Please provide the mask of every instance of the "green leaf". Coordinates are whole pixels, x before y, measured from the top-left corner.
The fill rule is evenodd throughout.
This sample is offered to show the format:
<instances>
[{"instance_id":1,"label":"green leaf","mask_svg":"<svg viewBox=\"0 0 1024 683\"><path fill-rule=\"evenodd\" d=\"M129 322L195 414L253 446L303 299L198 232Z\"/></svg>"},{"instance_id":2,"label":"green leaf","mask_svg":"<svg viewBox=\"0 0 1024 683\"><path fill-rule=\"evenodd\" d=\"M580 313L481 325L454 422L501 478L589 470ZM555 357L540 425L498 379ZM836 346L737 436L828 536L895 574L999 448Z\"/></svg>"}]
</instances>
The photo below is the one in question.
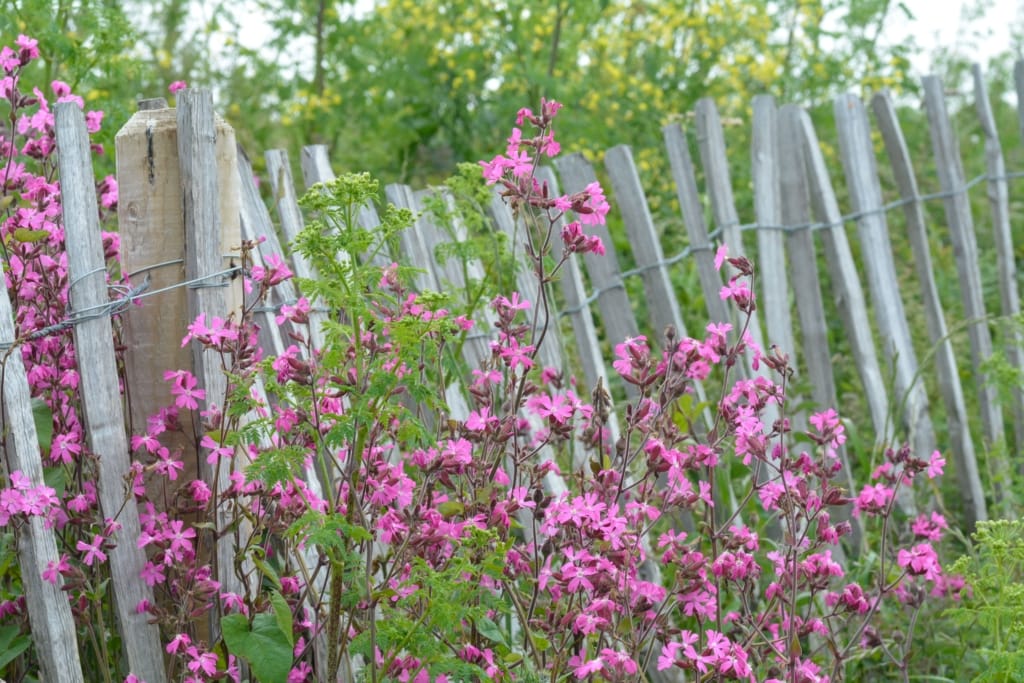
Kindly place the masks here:
<instances>
[{"instance_id":1,"label":"green leaf","mask_svg":"<svg viewBox=\"0 0 1024 683\"><path fill-rule=\"evenodd\" d=\"M505 638L505 635L495 622L485 617L477 620L476 625L477 630L484 636L494 642L508 646L508 642Z\"/></svg>"},{"instance_id":2,"label":"green leaf","mask_svg":"<svg viewBox=\"0 0 1024 683\"><path fill-rule=\"evenodd\" d=\"M240 614L226 615L221 622L223 637L229 651L248 662L256 680L262 683L286 683L293 660L292 646L289 637L282 632L276 615L263 613L255 615L251 628L246 617Z\"/></svg>"},{"instance_id":3,"label":"green leaf","mask_svg":"<svg viewBox=\"0 0 1024 683\"><path fill-rule=\"evenodd\" d=\"M438 505L438 510L445 519L449 518L455 515L462 514L464 511L464 505L458 501L447 501Z\"/></svg>"},{"instance_id":4,"label":"green leaf","mask_svg":"<svg viewBox=\"0 0 1024 683\"><path fill-rule=\"evenodd\" d=\"M52 411L41 399L35 398L32 402L33 415L37 433L37 438L43 455L48 454L52 443L53 431L53 422ZM59 489L48 482L46 483L60 493L63 493L63 486Z\"/></svg>"},{"instance_id":5,"label":"green leaf","mask_svg":"<svg viewBox=\"0 0 1024 683\"><path fill-rule=\"evenodd\" d=\"M289 645L294 646L293 625L293 614L285 598L279 592L275 591L270 594L270 601L273 607L279 629L288 637Z\"/></svg>"},{"instance_id":6,"label":"green leaf","mask_svg":"<svg viewBox=\"0 0 1024 683\"><path fill-rule=\"evenodd\" d=\"M259 557L254 554L251 558L253 563L264 575L270 579L275 587L279 590L281 586L280 579L276 571L268 564Z\"/></svg>"},{"instance_id":7,"label":"green leaf","mask_svg":"<svg viewBox=\"0 0 1024 683\"><path fill-rule=\"evenodd\" d=\"M543 636L535 634L530 635L534 648L539 652L545 651L551 647L551 642Z\"/></svg>"},{"instance_id":8,"label":"green leaf","mask_svg":"<svg viewBox=\"0 0 1024 683\"><path fill-rule=\"evenodd\" d=\"M13 238L19 242L38 242L50 236L49 232L45 230L33 230L26 228L16 228L13 233Z\"/></svg>"},{"instance_id":9,"label":"green leaf","mask_svg":"<svg viewBox=\"0 0 1024 683\"><path fill-rule=\"evenodd\" d=\"M20 629L15 626L9 625L0 628L0 672L2 672L5 666L22 654L29 646L31 642L27 636L20 634Z\"/></svg>"}]
</instances>

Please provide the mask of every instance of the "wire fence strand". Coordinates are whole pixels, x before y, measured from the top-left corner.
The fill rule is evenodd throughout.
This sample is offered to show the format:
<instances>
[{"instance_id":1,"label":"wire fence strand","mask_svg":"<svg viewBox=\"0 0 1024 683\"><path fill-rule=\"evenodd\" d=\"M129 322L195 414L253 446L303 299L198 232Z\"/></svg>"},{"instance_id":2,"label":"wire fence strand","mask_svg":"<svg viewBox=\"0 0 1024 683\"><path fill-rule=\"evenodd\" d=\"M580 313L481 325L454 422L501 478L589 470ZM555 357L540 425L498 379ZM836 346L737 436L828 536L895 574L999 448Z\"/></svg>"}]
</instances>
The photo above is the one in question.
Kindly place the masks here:
<instances>
[{"instance_id":1,"label":"wire fence strand","mask_svg":"<svg viewBox=\"0 0 1024 683\"><path fill-rule=\"evenodd\" d=\"M810 222L792 225L752 223L720 225L708 234L707 244L690 244L673 256L623 271L615 281L596 288L577 305L563 309L559 313L561 317L577 314L597 301L604 292L625 288L625 280L645 273L649 271L673 265L700 251L711 251L716 248L715 241L722 233L725 228L738 227L741 232L765 230L793 233L804 231L816 232L820 230L844 227L847 223L854 222L866 217L885 214L911 204L950 198L967 193L976 186L984 182L996 182L1024 178L1024 171L997 175L983 174L976 176L959 187L951 190L917 195L898 199L873 209L848 213L831 222Z\"/></svg>"}]
</instances>

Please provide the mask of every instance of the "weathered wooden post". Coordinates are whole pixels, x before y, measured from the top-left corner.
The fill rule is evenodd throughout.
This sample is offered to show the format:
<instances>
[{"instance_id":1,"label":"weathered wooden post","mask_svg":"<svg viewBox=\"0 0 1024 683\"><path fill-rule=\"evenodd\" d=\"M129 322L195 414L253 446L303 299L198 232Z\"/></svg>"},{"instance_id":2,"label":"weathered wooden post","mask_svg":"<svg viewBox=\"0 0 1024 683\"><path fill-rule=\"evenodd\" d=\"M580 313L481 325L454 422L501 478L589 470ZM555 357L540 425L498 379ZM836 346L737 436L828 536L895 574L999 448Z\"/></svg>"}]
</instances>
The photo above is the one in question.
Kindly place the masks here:
<instances>
[{"instance_id":1,"label":"weathered wooden post","mask_svg":"<svg viewBox=\"0 0 1024 683\"><path fill-rule=\"evenodd\" d=\"M193 348L180 345L187 326L200 312L223 318L242 301L241 280L210 276L229 267L232 249L241 243L236 143L233 128L213 114L209 92L184 91L178 95L183 111L168 108L164 100L147 100L116 136L119 206L123 269L136 285L148 278L151 291L172 288L147 299L144 307L131 310L125 321L126 368L132 430L144 431L147 418L173 402L169 386L163 379L165 370L190 369L206 390L205 408L224 405L223 377L218 365ZM171 446L182 449L188 478L202 477L212 485L216 474L197 451L202 425L185 421L186 432ZM225 591L241 592L235 572L231 534L222 537L217 548L217 578ZM219 473L218 488L228 486L227 471ZM205 278L191 286L179 286L190 279Z\"/></svg>"},{"instance_id":2,"label":"weathered wooden post","mask_svg":"<svg viewBox=\"0 0 1024 683\"><path fill-rule=\"evenodd\" d=\"M59 557L53 529L47 527L46 520L40 516L32 516L24 524L18 534L18 556L35 649L40 661L40 678L48 682L65 683L80 683L83 679L75 626L67 596L60 587L43 579L42 574L51 563L55 565ZM43 469L26 373L20 348L15 346L16 335L11 304L5 287L0 287L0 392L2 396L2 423L0 427L8 472L20 471L34 488L44 484Z\"/></svg>"},{"instance_id":3,"label":"weathered wooden post","mask_svg":"<svg viewBox=\"0 0 1024 683\"><path fill-rule=\"evenodd\" d=\"M129 473L130 459L116 365L111 320L106 314L82 317L74 327L75 346L79 369L84 415L90 450L98 455L98 492L104 517L118 520L121 528L112 535L116 545L110 552L110 563L118 621L130 671L149 683L161 683L165 680L159 628L148 622L148 615L135 609L139 601L153 601L153 592L139 575L147 559L136 543L141 530L138 512L133 504L125 505L125 479ZM70 303L75 316L107 304L109 300L89 141L83 112L74 102L66 102L55 105L56 133L68 261Z\"/></svg>"}]
</instances>

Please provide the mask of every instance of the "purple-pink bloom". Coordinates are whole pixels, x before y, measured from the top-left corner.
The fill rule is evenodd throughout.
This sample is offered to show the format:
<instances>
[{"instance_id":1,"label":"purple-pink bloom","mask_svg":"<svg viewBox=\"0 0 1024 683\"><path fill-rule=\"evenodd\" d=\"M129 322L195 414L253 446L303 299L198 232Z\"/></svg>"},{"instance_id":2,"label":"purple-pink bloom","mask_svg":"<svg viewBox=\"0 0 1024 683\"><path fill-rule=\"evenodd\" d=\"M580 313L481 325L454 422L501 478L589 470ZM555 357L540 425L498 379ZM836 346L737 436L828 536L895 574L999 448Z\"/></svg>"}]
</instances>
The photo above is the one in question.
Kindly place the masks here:
<instances>
[{"instance_id":1,"label":"purple-pink bloom","mask_svg":"<svg viewBox=\"0 0 1024 683\"><path fill-rule=\"evenodd\" d=\"M76 545L76 549L85 553L82 559L87 566L91 566L95 562L101 563L107 560L107 556L101 549L104 540L102 536L95 534L91 543L86 543L83 541L78 541Z\"/></svg>"},{"instance_id":2,"label":"purple-pink bloom","mask_svg":"<svg viewBox=\"0 0 1024 683\"><path fill-rule=\"evenodd\" d=\"M923 575L927 579L935 581L941 574L941 569L936 552L930 543L923 543L915 546L910 550L902 549L897 553L897 564L905 569L911 574L917 576Z\"/></svg>"},{"instance_id":3,"label":"purple-pink bloom","mask_svg":"<svg viewBox=\"0 0 1024 683\"><path fill-rule=\"evenodd\" d=\"M943 475L943 469L946 463L946 461L938 450L937 450L932 453L927 467L926 474L931 480Z\"/></svg>"}]
</instances>

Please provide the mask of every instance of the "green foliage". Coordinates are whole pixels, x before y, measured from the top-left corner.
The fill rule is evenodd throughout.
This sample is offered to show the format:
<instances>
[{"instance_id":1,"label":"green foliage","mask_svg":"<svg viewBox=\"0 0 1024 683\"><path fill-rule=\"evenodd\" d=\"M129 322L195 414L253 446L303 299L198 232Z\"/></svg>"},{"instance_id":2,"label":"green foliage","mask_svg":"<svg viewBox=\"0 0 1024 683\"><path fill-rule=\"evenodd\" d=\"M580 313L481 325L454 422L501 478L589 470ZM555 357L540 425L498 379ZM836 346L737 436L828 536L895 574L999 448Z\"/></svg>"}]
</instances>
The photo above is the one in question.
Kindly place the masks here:
<instances>
[{"instance_id":1,"label":"green foliage","mask_svg":"<svg viewBox=\"0 0 1024 683\"><path fill-rule=\"evenodd\" d=\"M145 63L134 50L136 34L123 3L104 0L0 0L0 33L12 41L20 32L38 40L42 64L26 70L21 88L27 90L36 87L52 98L51 81L60 80L69 84L73 92L82 95L90 109L100 109L106 113L103 129L94 139L112 152L114 135L135 109L135 100L144 89ZM113 156L97 157L97 172L100 177L113 172Z\"/></svg>"},{"instance_id":2,"label":"green foliage","mask_svg":"<svg viewBox=\"0 0 1024 683\"><path fill-rule=\"evenodd\" d=\"M287 680L292 661L291 625L290 612L285 604L284 609L288 611L287 623L282 623L275 603L275 613L256 613L251 622L243 614L233 614L225 616L221 621L223 637L229 651L245 660L251 667L256 680L262 683L283 683Z\"/></svg>"},{"instance_id":3,"label":"green foliage","mask_svg":"<svg viewBox=\"0 0 1024 683\"><path fill-rule=\"evenodd\" d=\"M992 683L1024 682L1024 564L1024 520L998 520L979 523L972 537L975 544L972 554L962 557L948 570L951 575L962 574L971 590L960 605L944 614L970 634L973 645L965 654L965 662L977 675L971 680Z\"/></svg>"},{"instance_id":4,"label":"green foliage","mask_svg":"<svg viewBox=\"0 0 1024 683\"><path fill-rule=\"evenodd\" d=\"M6 626L0 626L0 671L3 671L6 666L27 650L31 643L30 639L26 635L22 635L19 627L11 625Z\"/></svg>"}]
</instances>

